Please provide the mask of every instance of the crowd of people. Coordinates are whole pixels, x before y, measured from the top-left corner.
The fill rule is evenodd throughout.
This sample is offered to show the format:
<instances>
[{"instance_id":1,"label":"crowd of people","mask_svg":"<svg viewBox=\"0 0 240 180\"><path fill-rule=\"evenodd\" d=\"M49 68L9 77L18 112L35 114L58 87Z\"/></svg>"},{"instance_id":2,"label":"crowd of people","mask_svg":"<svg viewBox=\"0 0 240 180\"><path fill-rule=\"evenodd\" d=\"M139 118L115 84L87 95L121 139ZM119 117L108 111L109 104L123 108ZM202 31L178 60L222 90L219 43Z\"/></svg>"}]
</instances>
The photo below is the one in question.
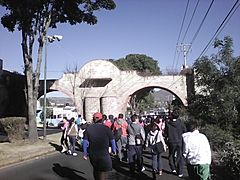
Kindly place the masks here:
<instances>
[{"instance_id":1,"label":"crowd of people","mask_svg":"<svg viewBox=\"0 0 240 180\"><path fill-rule=\"evenodd\" d=\"M143 118L135 114L128 118L124 118L124 114L119 114L116 118L112 115L107 116L99 112L93 113L93 122L89 124L79 115L78 119L71 118L70 120L64 119L64 123L62 127L62 136L61 140L62 152L75 156L77 155L75 148L76 141L79 141L82 146L83 152L83 159L89 159L93 167L93 175L96 180L102 180L106 179L108 172L112 170L112 162L111 155L117 157L119 161L124 161L128 163L130 175L141 174L145 169L143 161L143 150L148 148L151 153L152 171L154 176L163 174L162 154L168 150L168 155L169 165L171 172L179 177L183 177L183 168L185 164L187 165L188 175L191 180L208 180L210 177L211 152L209 143L205 135L201 134L196 123L192 123L187 129L184 124L184 123L179 117L179 111L174 109L170 116L151 116Z\"/></svg>"}]
</instances>

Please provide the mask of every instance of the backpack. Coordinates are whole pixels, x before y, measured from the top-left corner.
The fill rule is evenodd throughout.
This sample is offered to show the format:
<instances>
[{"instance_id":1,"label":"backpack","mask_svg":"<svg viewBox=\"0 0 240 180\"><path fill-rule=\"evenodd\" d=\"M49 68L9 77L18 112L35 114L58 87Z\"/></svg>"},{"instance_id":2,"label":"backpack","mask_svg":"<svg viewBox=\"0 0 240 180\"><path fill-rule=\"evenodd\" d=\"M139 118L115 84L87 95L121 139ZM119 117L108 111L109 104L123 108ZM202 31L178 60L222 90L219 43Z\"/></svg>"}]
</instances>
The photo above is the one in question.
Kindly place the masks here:
<instances>
[{"instance_id":1,"label":"backpack","mask_svg":"<svg viewBox=\"0 0 240 180\"><path fill-rule=\"evenodd\" d=\"M141 133L137 133L133 127L132 126L132 125L129 126L132 128L134 136L135 136L135 142L136 146L140 146L144 145L144 141L142 135L141 137Z\"/></svg>"},{"instance_id":2,"label":"backpack","mask_svg":"<svg viewBox=\"0 0 240 180\"><path fill-rule=\"evenodd\" d=\"M115 141L117 141L121 138L122 134L122 127L117 128L114 132L113 136L114 136Z\"/></svg>"}]
</instances>

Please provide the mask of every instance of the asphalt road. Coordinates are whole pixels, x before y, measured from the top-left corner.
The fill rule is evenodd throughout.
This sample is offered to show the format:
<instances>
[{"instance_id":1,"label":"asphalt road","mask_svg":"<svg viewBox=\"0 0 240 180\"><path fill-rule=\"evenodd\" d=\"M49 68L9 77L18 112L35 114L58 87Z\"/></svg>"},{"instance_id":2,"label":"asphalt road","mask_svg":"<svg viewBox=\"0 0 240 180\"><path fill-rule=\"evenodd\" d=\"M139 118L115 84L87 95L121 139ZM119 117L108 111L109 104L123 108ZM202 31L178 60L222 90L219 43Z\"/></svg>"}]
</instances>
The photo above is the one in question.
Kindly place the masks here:
<instances>
[{"instance_id":1,"label":"asphalt road","mask_svg":"<svg viewBox=\"0 0 240 180\"><path fill-rule=\"evenodd\" d=\"M3 180L93 180L92 171L92 167L89 161L82 160L82 153L78 150L78 156L75 157L64 154L62 154L59 152L46 156L41 157L36 159L19 164L12 166L6 168L0 169L0 179ZM121 162L121 163L114 159L113 160L113 171L109 175L108 179L114 180L143 179L145 180L152 179L150 155L146 151L144 154L144 165L146 169L141 175L136 176L136 179L129 176L128 166L127 163ZM157 175L156 180L174 180L181 179L170 173L167 158L167 153L165 153L163 161L164 165L164 169L162 177ZM182 179L187 179L187 173L185 167L185 175ZM56 151L59 150L59 146L56 144Z\"/></svg>"}]
</instances>

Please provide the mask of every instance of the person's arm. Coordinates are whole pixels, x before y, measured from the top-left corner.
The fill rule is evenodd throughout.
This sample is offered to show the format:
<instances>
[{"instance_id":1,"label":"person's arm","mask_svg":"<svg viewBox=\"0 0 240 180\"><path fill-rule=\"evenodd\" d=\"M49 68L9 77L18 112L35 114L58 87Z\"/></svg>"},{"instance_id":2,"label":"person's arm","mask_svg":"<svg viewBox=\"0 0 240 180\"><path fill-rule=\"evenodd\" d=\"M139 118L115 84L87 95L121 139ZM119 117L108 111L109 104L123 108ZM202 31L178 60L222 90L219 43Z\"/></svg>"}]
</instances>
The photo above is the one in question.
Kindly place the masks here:
<instances>
[{"instance_id":1,"label":"person's arm","mask_svg":"<svg viewBox=\"0 0 240 180\"><path fill-rule=\"evenodd\" d=\"M89 141L85 139L83 141L83 157L86 161L87 160L88 152L87 154L87 149L89 146Z\"/></svg>"},{"instance_id":2,"label":"person's arm","mask_svg":"<svg viewBox=\"0 0 240 180\"><path fill-rule=\"evenodd\" d=\"M112 139L111 141L111 145L112 153L115 154L116 154L116 144L115 139Z\"/></svg>"},{"instance_id":3,"label":"person's arm","mask_svg":"<svg viewBox=\"0 0 240 180\"><path fill-rule=\"evenodd\" d=\"M159 137L161 142L162 142L164 149L165 153L167 149L167 146L163 137L162 131L159 131Z\"/></svg>"},{"instance_id":4,"label":"person's arm","mask_svg":"<svg viewBox=\"0 0 240 180\"><path fill-rule=\"evenodd\" d=\"M148 133L145 144L145 147L148 147L149 145L150 134Z\"/></svg>"},{"instance_id":5,"label":"person's arm","mask_svg":"<svg viewBox=\"0 0 240 180\"><path fill-rule=\"evenodd\" d=\"M74 126L76 133L76 139L78 136L78 125L77 124L74 125L75 127Z\"/></svg>"},{"instance_id":6,"label":"person's arm","mask_svg":"<svg viewBox=\"0 0 240 180\"><path fill-rule=\"evenodd\" d=\"M141 125L141 132L140 132L143 139L144 142L145 140L145 132L143 127Z\"/></svg>"},{"instance_id":7,"label":"person's arm","mask_svg":"<svg viewBox=\"0 0 240 180\"><path fill-rule=\"evenodd\" d=\"M88 136L86 130L84 134L83 145L83 159L87 160L88 152L87 152L89 145Z\"/></svg>"}]
</instances>

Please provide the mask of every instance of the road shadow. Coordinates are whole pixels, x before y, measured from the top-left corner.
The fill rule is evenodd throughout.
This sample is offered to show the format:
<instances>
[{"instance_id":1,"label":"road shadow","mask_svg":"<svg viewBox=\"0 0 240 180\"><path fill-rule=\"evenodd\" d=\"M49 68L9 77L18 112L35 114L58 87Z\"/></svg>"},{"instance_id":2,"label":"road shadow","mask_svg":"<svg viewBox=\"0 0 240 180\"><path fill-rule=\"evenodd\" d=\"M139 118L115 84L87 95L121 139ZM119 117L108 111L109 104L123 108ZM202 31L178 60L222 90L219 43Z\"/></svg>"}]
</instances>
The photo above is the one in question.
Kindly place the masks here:
<instances>
[{"instance_id":1,"label":"road shadow","mask_svg":"<svg viewBox=\"0 0 240 180\"><path fill-rule=\"evenodd\" d=\"M49 144L55 148L55 150L61 152L62 148L60 145L50 142Z\"/></svg>"},{"instance_id":2,"label":"road shadow","mask_svg":"<svg viewBox=\"0 0 240 180\"><path fill-rule=\"evenodd\" d=\"M138 173L130 174L129 170L129 166L127 162L119 161L119 159L117 158L112 157L113 168L115 171L116 172L111 172L108 179L112 179L127 180L135 179L140 180L148 180L152 179L147 175L143 173Z\"/></svg>"},{"instance_id":3,"label":"road shadow","mask_svg":"<svg viewBox=\"0 0 240 180\"><path fill-rule=\"evenodd\" d=\"M74 169L70 169L72 168L62 166L58 163L54 163L52 169L53 171L61 177L65 179L65 178L73 180L87 180L87 179L83 177L78 175L77 173L84 174L84 172L78 171Z\"/></svg>"}]
</instances>

